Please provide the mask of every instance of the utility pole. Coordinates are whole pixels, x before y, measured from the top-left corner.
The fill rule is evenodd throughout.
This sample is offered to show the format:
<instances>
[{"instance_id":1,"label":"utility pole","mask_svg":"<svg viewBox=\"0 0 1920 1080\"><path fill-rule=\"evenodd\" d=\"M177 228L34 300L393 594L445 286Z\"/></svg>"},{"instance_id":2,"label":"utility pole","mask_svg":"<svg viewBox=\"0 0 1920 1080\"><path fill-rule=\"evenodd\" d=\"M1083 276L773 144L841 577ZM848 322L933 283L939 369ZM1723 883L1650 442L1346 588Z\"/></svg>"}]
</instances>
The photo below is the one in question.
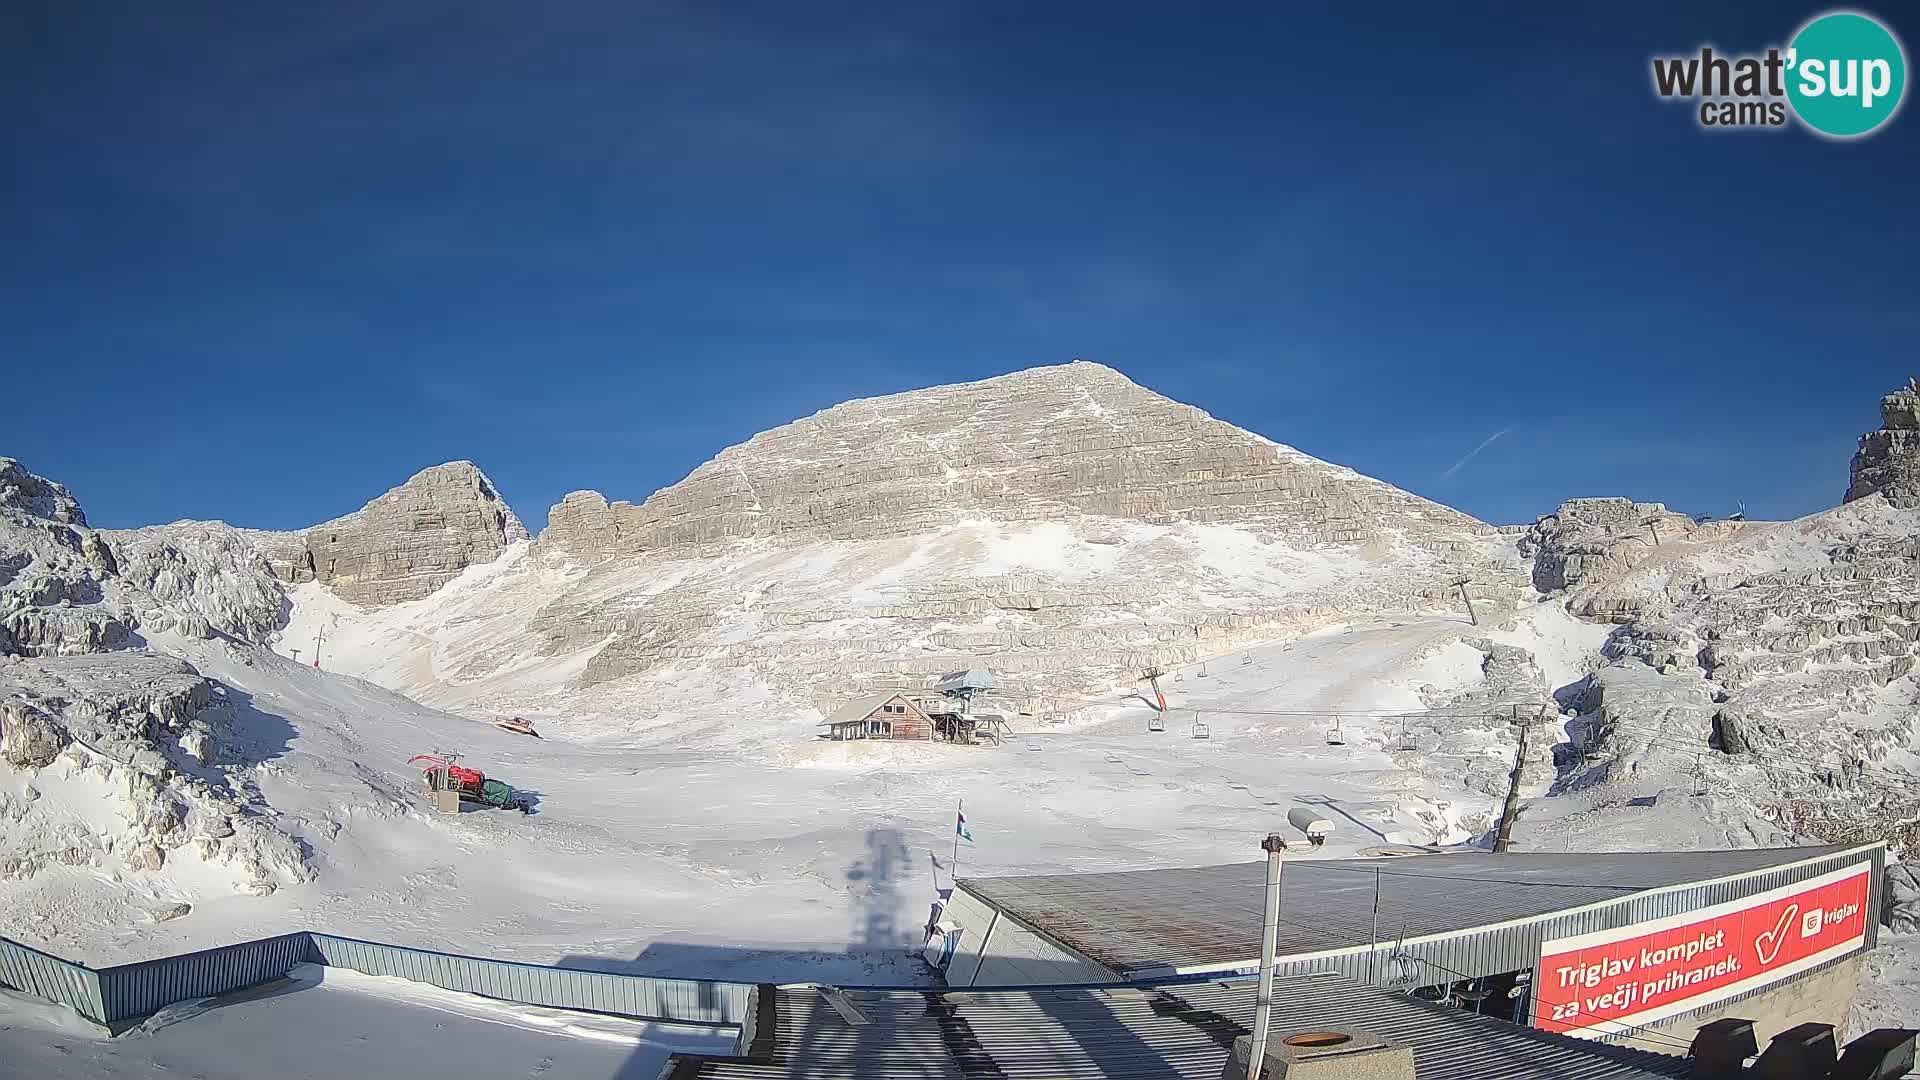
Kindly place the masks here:
<instances>
[{"instance_id":1,"label":"utility pole","mask_svg":"<svg viewBox=\"0 0 1920 1080\"><path fill-rule=\"evenodd\" d=\"M1264 1062L1270 1027L1278 920L1280 908L1280 886L1282 871L1281 853L1285 848L1285 840L1279 834L1269 834L1260 845L1267 855L1266 902L1263 927L1259 985L1255 1021L1246 1076L1248 1080L1259 1080Z\"/></svg>"},{"instance_id":2,"label":"utility pole","mask_svg":"<svg viewBox=\"0 0 1920 1080\"><path fill-rule=\"evenodd\" d=\"M1515 704L1511 721L1515 728L1517 737L1517 748L1508 790L1496 832L1493 853L1504 853L1511 844L1511 831L1519 809L1519 791L1523 766L1527 748L1528 726L1520 721L1519 706ZM1545 706L1541 705L1538 719L1544 717Z\"/></svg>"},{"instance_id":3,"label":"utility pole","mask_svg":"<svg viewBox=\"0 0 1920 1080\"><path fill-rule=\"evenodd\" d=\"M1474 607L1472 599L1467 587L1470 579L1462 577L1452 583L1454 587L1459 589L1473 625L1477 626L1477 613Z\"/></svg>"},{"instance_id":4,"label":"utility pole","mask_svg":"<svg viewBox=\"0 0 1920 1080\"><path fill-rule=\"evenodd\" d=\"M1655 547L1660 546L1660 540L1657 527L1658 523L1658 518L1649 518L1644 523L1649 530Z\"/></svg>"}]
</instances>

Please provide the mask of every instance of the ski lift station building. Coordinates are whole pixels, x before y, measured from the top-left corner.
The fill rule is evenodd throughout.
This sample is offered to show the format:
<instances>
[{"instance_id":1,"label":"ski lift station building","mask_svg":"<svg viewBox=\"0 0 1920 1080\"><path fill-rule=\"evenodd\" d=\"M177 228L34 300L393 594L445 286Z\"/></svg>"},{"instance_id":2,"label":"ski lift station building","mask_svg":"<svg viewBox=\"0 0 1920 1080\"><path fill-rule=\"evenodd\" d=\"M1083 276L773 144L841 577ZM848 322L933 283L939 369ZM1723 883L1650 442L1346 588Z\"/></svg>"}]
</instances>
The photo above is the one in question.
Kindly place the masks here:
<instances>
[{"instance_id":1,"label":"ski lift station building","mask_svg":"<svg viewBox=\"0 0 1920 1080\"><path fill-rule=\"evenodd\" d=\"M1633 853L1456 853L1341 860L1283 856L1276 973L1290 977L1332 972L1354 982L1402 989L1552 1032L1618 1042L1644 1032L1684 1041L1708 1021L1730 1016L1751 1020L1761 1040L1806 1021L1845 1026L1863 954L1877 945L1886 852L1878 845ZM1170 984L1245 976L1259 970L1266 864L1248 863L1194 868L958 880L940 915L927 951L955 988L1076 984Z\"/></svg>"}]
</instances>

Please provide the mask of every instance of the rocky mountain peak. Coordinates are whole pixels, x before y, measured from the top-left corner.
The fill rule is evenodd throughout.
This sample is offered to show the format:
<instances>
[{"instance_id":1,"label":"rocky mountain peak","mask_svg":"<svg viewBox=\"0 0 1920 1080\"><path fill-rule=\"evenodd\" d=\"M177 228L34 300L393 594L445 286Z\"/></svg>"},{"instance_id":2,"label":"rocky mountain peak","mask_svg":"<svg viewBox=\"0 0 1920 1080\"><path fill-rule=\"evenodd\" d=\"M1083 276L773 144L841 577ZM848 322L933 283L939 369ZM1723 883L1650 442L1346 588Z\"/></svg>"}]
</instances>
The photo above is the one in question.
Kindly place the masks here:
<instances>
[{"instance_id":1,"label":"rocky mountain peak","mask_svg":"<svg viewBox=\"0 0 1920 1080\"><path fill-rule=\"evenodd\" d=\"M1462 530L1485 534L1490 528L1462 514L1253 434L1140 386L1110 367L1077 360L975 381L849 401L737 443L638 506L576 491L553 508L542 541L578 556L611 557L741 538L769 538L794 541L872 539L920 534L972 519L1016 524L1085 515L1159 524L1185 522L1245 525L1305 545L1363 543L1392 528L1416 534Z\"/></svg>"},{"instance_id":2,"label":"rocky mountain peak","mask_svg":"<svg viewBox=\"0 0 1920 1080\"><path fill-rule=\"evenodd\" d=\"M459 460L426 468L356 511L297 533L250 533L277 577L290 582L317 580L332 587L338 595L357 604L377 606L418 599L432 593L472 565L491 561L513 542L528 538L527 530L483 471L471 461Z\"/></svg>"},{"instance_id":3,"label":"rocky mountain peak","mask_svg":"<svg viewBox=\"0 0 1920 1080\"><path fill-rule=\"evenodd\" d=\"M30 472L13 457L0 457L0 507L5 507L30 516L64 524L84 526L88 523L78 503L64 486Z\"/></svg>"},{"instance_id":4,"label":"rocky mountain peak","mask_svg":"<svg viewBox=\"0 0 1920 1080\"><path fill-rule=\"evenodd\" d=\"M1862 435L1850 468L1850 482L1845 499L1850 502L1879 492L1896 507L1920 507L1920 380L1910 380L1907 386L1894 391L1881 399L1882 428Z\"/></svg>"}]
</instances>

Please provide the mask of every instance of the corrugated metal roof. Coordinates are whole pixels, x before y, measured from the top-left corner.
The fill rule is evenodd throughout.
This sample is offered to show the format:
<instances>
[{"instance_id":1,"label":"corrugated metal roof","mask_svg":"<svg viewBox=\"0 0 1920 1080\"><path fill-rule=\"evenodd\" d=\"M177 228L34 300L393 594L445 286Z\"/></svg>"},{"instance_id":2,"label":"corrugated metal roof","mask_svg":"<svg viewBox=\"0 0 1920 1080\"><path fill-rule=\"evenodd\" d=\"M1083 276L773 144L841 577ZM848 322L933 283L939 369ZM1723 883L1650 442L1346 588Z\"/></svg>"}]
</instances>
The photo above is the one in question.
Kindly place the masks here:
<instances>
[{"instance_id":1,"label":"corrugated metal roof","mask_svg":"<svg viewBox=\"0 0 1920 1080\"><path fill-rule=\"evenodd\" d=\"M1602 854L1472 853L1357 860L1288 859L1282 875L1282 916L1276 955L1287 956L1368 944L1374 940L1376 876L1379 888L1378 939L1414 938L1550 914L1658 888L1683 885L1775 867L1848 850L1838 845L1779 849ZM1197 868L960 880L960 886L1052 940L1116 972L1134 974L1258 959L1263 916L1264 861Z\"/></svg>"},{"instance_id":2,"label":"corrugated metal roof","mask_svg":"<svg viewBox=\"0 0 1920 1080\"><path fill-rule=\"evenodd\" d=\"M786 989L777 993L774 1039L752 1058L725 1060L681 1059L663 1075L679 1080L706 1077L737 1080L860 1078L1194 1078L1218 1079L1235 1038L1250 1032L1256 984L1243 981L1136 990L1061 989L1022 991L883 991L848 989L839 992L867 1023L854 1024L818 989ZM1421 1080L1636 1080L1691 1076L1691 1063L1684 1058L1566 1038L1328 977L1279 980L1275 988L1274 1036L1327 1028L1365 1031L1412 1047Z\"/></svg>"}]
</instances>

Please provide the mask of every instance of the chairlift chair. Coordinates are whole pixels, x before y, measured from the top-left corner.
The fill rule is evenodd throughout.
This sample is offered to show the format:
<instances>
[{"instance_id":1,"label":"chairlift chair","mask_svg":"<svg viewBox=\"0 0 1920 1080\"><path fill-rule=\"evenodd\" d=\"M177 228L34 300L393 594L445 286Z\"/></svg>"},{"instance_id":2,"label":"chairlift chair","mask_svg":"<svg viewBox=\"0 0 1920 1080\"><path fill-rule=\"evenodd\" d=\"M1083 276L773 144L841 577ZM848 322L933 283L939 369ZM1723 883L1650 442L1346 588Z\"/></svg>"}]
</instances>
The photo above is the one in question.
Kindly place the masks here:
<instances>
[{"instance_id":1,"label":"chairlift chair","mask_svg":"<svg viewBox=\"0 0 1920 1080\"><path fill-rule=\"evenodd\" d=\"M1340 718L1336 717L1332 728L1327 735L1326 739L1327 745L1340 746L1345 744L1344 734Z\"/></svg>"},{"instance_id":2,"label":"chairlift chair","mask_svg":"<svg viewBox=\"0 0 1920 1080\"><path fill-rule=\"evenodd\" d=\"M1192 727L1192 738L1203 740L1210 739L1210 727L1208 724L1201 722L1196 718Z\"/></svg>"},{"instance_id":3,"label":"chairlift chair","mask_svg":"<svg viewBox=\"0 0 1920 1080\"><path fill-rule=\"evenodd\" d=\"M1148 718L1147 729L1150 732L1164 732L1166 728L1164 715L1156 713Z\"/></svg>"}]
</instances>

